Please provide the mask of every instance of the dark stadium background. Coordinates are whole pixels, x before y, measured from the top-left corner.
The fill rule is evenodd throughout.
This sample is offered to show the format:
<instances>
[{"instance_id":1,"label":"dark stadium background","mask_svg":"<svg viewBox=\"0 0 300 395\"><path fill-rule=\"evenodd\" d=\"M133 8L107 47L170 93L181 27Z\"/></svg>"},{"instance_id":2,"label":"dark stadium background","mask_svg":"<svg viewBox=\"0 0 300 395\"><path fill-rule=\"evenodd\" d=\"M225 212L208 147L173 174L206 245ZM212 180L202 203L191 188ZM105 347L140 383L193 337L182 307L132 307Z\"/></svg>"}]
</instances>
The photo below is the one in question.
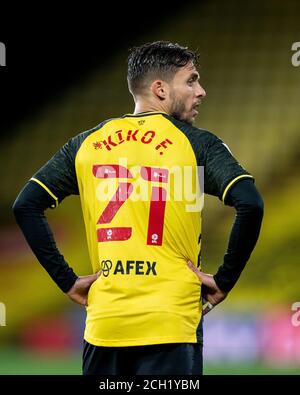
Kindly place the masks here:
<instances>
[{"instance_id":1,"label":"dark stadium background","mask_svg":"<svg viewBox=\"0 0 300 395\"><path fill-rule=\"evenodd\" d=\"M162 39L175 41L199 50L201 57L201 81L208 94L196 124L213 132L224 139L241 162L254 176L264 198L266 210L261 236L257 246L238 284L224 303L207 316L205 327L205 374L298 374L300 366L300 320L294 316L300 303L299 283L300 273L299 259L300 211L298 201L299 191L300 121L299 113L300 91L300 69L291 64L292 43L300 40L299 24L300 8L297 1L257 0L243 4L237 1L206 0L196 1L189 0L181 3L152 1L145 6L111 2L93 9L90 5L74 5L66 10L57 5L0 7L0 39L7 47L7 67L0 67L0 130L1 134L0 163L2 170L0 220L0 303L6 307L5 326L0 326L0 374L80 374L82 336L85 314L79 306L72 305L51 281L32 255L12 217L11 207L17 193L34 171L38 168L71 136L94 126L108 117L133 111L133 103L126 87L126 59L129 48L147 41ZM48 215L62 253L77 272L83 275L90 272L82 218L78 198L72 197ZM214 272L224 253L234 213L215 199L206 198L203 219L203 269L208 272Z\"/></svg>"},{"instance_id":2,"label":"dark stadium background","mask_svg":"<svg viewBox=\"0 0 300 395\"><path fill-rule=\"evenodd\" d=\"M7 68L1 69L1 132L3 139L9 138L9 133L5 133L6 129L13 130L15 123L23 121L25 117L30 116L49 100L54 100L73 84L101 65L105 65L116 51L125 50L135 42L136 38L143 33L154 30L159 22L172 15L176 15L176 10L180 9L175 1L172 8L168 2L151 1L151 7L141 7L141 3L137 4L132 3L130 7L124 1L117 5L113 2L106 2L100 9L91 7L84 8L80 5L73 5L70 9L54 6L47 6L44 10L28 9L28 5L22 6L16 10L12 6L4 5L1 12L1 41L7 46Z\"/></svg>"}]
</instances>

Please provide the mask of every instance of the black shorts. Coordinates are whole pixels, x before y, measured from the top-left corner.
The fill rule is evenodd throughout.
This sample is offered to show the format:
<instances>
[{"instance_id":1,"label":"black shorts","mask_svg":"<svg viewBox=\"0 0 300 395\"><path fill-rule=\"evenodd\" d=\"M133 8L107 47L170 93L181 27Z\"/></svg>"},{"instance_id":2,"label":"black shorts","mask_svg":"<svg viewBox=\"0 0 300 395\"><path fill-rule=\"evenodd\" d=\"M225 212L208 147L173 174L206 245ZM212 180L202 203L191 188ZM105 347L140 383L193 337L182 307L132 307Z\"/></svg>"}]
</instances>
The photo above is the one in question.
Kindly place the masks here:
<instances>
[{"instance_id":1,"label":"black shorts","mask_svg":"<svg viewBox=\"0 0 300 395\"><path fill-rule=\"evenodd\" d=\"M83 375L129 375L133 376L138 375L202 375L203 367L203 360L202 353L203 347L201 343L177 343L123 347L105 347L92 345L84 340L83 357Z\"/></svg>"}]
</instances>

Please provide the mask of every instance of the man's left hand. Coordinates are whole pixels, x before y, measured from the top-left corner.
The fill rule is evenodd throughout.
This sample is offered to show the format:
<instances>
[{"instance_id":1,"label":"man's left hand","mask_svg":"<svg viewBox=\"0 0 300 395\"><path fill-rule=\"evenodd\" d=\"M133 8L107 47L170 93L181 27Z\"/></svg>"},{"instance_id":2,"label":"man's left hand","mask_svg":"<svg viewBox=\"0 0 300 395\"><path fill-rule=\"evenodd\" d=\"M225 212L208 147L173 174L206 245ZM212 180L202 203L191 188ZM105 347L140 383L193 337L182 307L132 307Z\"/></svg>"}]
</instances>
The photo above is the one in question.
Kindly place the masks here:
<instances>
[{"instance_id":1,"label":"man's left hand","mask_svg":"<svg viewBox=\"0 0 300 395\"><path fill-rule=\"evenodd\" d=\"M207 314L210 311L218 304L224 300L227 297L228 293L219 289L213 277L213 275L205 273L196 268L196 266L190 261L188 261L187 264L190 269L196 274L202 284L202 289L201 293L203 302L203 315Z\"/></svg>"}]
</instances>

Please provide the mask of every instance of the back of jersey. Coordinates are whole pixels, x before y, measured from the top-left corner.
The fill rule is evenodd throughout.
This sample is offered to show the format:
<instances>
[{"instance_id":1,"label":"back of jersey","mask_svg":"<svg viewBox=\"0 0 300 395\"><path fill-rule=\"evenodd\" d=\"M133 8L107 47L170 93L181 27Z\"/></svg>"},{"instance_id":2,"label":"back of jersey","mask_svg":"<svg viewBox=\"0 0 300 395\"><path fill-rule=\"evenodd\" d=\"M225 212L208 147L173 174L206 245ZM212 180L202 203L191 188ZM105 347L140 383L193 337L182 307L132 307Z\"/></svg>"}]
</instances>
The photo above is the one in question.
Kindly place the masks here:
<instances>
[{"instance_id":1,"label":"back of jersey","mask_svg":"<svg viewBox=\"0 0 300 395\"><path fill-rule=\"evenodd\" d=\"M210 132L179 121L164 113L148 112L135 115L128 115L104 122L94 129L79 134L68 141L31 179L45 189L57 204L70 194L80 194L90 257L94 272L102 269L102 274L89 289L85 338L90 344L102 346L125 346L198 341L197 334L201 317L201 285L197 277L187 266L187 260L191 260L195 265L200 266L201 223L201 210L203 203L203 192L216 196L225 201L227 193L234 184L244 177L252 177L236 160L222 140Z\"/></svg>"},{"instance_id":2,"label":"back of jersey","mask_svg":"<svg viewBox=\"0 0 300 395\"><path fill-rule=\"evenodd\" d=\"M85 138L76 155L76 173L86 228L89 251L94 271L101 269L102 274L89 291L85 339L94 345L118 346L141 345L174 342L196 342L196 330L201 317L199 281L186 265L188 259L197 264L200 247L201 219L200 213L202 201L199 187L196 156L188 139L163 113L144 113L111 120Z\"/></svg>"}]
</instances>

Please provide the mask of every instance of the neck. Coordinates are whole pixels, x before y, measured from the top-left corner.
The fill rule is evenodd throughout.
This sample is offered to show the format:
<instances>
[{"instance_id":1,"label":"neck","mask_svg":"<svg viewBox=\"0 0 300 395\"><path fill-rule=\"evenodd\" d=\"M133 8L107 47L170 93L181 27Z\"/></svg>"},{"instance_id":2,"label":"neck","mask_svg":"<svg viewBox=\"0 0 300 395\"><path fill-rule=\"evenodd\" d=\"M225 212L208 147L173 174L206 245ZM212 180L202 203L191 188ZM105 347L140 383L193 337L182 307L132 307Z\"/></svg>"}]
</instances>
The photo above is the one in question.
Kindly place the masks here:
<instances>
[{"instance_id":1,"label":"neck","mask_svg":"<svg viewBox=\"0 0 300 395\"><path fill-rule=\"evenodd\" d=\"M159 103L160 104L156 104L144 102L137 100L135 104L134 114L136 114L144 112L163 112L168 113L167 109L162 105Z\"/></svg>"}]
</instances>

